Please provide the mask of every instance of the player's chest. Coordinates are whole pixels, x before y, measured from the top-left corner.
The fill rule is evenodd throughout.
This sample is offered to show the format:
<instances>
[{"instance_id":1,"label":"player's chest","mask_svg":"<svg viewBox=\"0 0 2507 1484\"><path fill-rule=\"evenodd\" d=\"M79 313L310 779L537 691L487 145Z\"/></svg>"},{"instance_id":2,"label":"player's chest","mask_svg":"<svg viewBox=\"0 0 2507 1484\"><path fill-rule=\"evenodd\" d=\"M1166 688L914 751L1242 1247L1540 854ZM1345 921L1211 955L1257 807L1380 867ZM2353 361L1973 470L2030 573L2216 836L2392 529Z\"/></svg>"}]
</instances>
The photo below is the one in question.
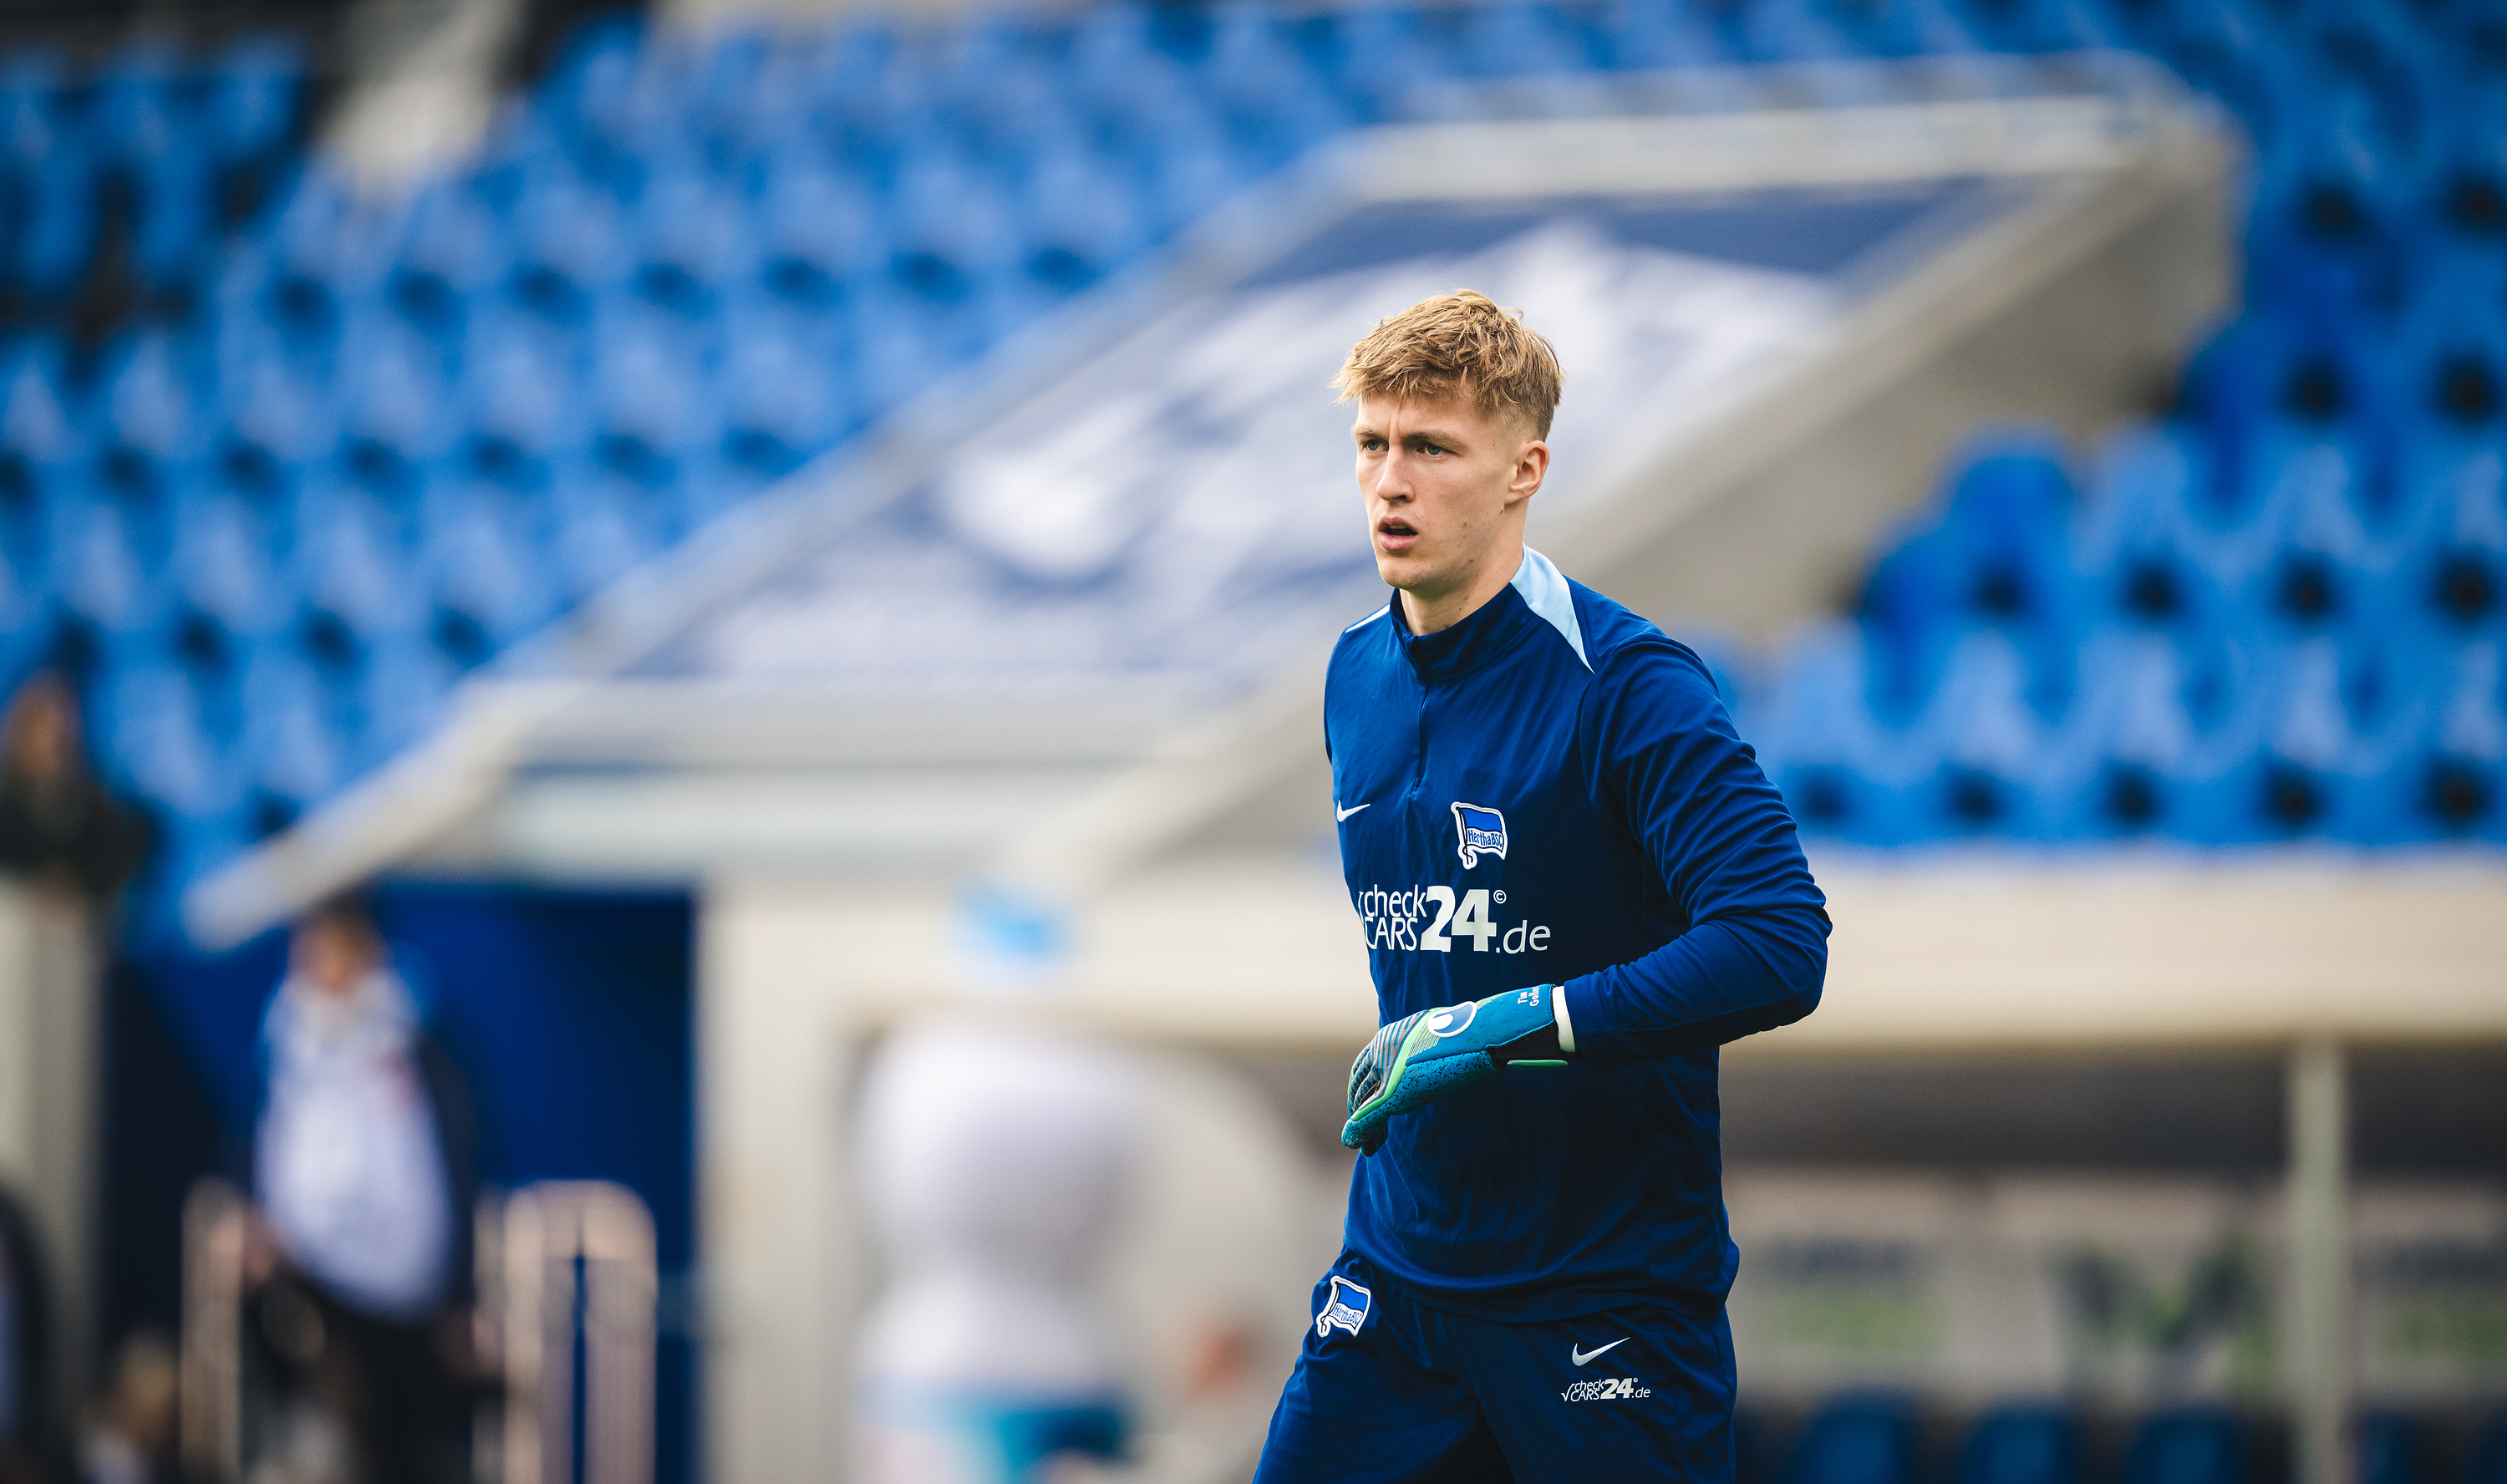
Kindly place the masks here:
<instances>
[{"instance_id":1,"label":"player's chest","mask_svg":"<svg viewBox=\"0 0 2507 1484\"><path fill-rule=\"evenodd\" d=\"M1494 674L1486 685L1427 687L1397 671L1360 705L1335 704L1327 722L1332 740L1335 829L1353 890L1450 885L1459 897L1474 889L1507 890L1510 882L1556 879L1560 858L1592 850L1598 823L1575 735L1578 696Z\"/></svg>"}]
</instances>

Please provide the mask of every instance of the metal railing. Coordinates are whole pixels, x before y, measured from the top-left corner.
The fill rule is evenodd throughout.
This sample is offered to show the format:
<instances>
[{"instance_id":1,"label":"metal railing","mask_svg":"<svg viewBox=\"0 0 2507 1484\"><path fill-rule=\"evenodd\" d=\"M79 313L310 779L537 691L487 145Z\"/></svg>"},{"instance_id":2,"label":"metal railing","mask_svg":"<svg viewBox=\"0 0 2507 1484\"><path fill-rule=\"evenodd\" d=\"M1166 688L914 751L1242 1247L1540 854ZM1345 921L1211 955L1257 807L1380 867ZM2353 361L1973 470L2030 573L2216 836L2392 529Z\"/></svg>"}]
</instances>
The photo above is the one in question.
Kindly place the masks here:
<instances>
[{"instance_id":1,"label":"metal railing","mask_svg":"<svg viewBox=\"0 0 2507 1484\"><path fill-rule=\"evenodd\" d=\"M556 1181L481 1199L477 1213L477 1303L471 1317L476 1353L503 1387L481 1405L472 1430L473 1475L482 1484L649 1484L653 1473L656 1273L653 1220L642 1201L621 1185L597 1181ZM181 1358L181 1452L191 1476L217 1484L236 1484L250 1475L253 1371L245 1359L252 1211L244 1197L221 1179L196 1184L184 1214L184 1285ZM584 1457L579 1476L573 1455L579 1416Z\"/></svg>"}]
</instances>

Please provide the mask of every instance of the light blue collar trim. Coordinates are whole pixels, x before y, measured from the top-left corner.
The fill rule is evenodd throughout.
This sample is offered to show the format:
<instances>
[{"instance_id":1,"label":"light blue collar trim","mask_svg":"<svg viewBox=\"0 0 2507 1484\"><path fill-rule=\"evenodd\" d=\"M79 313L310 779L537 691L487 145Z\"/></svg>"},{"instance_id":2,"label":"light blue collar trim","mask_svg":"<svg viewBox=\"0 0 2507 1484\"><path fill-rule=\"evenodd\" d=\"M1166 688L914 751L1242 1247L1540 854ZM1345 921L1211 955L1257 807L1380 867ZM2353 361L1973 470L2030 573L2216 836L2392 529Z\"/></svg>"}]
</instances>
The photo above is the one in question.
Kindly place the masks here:
<instances>
[{"instance_id":1,"label":"light blue collar trim","mask_svg":"<svg viewBox=\"0 0 2507 1484\"><path fill-rule=\"evenodd\" d=\"M1558 631L1589 672L1592 668L1587 656L1568 581L1550 560L1526 546L1523 561L1510 584L1533 611Z\"/></svg>"}]
</instances>

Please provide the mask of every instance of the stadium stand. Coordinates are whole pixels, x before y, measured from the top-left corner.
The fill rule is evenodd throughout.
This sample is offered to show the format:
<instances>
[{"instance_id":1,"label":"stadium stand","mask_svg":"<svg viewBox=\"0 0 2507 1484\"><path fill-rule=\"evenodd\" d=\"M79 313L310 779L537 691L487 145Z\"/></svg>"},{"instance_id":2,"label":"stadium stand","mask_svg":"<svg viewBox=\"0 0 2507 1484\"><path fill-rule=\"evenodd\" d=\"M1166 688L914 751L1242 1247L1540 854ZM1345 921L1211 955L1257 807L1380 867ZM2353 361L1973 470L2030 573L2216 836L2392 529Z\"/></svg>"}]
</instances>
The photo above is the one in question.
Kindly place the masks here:
<instances>
[{"instance_id":1,"label":"stadium stand","mask_svg":"<svg viewBox=\"0 0 2507 1484\"><path fill-rule=\"evenodd\" d=\"M2482 12L1949 0L1882 8L1778 0L1710 13L1653 4L1179 10L1113 3L1078 14L695 38L600 22L502 119L480 161L390 206L357 201L320 160L294 161L302 64L279 43L242 43L202 63L136 45L87 75L36 51L0 66L11 260L0 420L0 554L12 672L66 653L87 676L110 771L167 815L176 882L271 834L427 731L452 684L595 590L1146 252L1249 182L1350 126L1402 116L1424 84L1741 62L2119 47L2158 55L2238 113L2256 140L2247 311L2198 358L2171 416L2118 433L2080 481L2051 445L2004 439L1954 474L1938 512L1878 558L1855 614L1788 652L1748 717L1807 827L1857 842L2157 837L2215 846L2312 836L2366 846L2501 836L2507 741L2499 651L2507 549L2496 428L2507 334L2495 42Z\"/></svg>"}]
</instances>

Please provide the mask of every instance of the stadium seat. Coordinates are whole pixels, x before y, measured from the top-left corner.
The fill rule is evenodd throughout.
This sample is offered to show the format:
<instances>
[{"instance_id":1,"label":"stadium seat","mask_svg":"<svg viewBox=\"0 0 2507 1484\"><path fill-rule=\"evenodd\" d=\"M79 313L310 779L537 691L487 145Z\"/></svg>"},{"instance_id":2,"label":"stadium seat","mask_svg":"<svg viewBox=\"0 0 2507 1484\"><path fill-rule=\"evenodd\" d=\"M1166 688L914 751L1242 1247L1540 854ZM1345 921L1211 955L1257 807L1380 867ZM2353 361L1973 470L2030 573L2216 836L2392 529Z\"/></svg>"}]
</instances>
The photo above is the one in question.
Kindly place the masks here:
<instances>
[{"instance_id":1,"label":"stadium seat","mask_svg":"<svg viewBox=\"0 0 2507 1484\"><path fill-rule=\"evenodd\" d=\"M444 181L418 192L409 210L407 228L387 283L391 306L419 330L454 344L460 338L473 304L510 272L512 265L504 236L479 198L461 182Z\"/></svg>"},{"instance_id":2,"label":"stadium seat","mask_svg":"<svg viewBox=\"0 0 2507 1484\"><path fill-rule=\"evenodd\" d=\"M476 666L535 630L553 616L560 592L541 564L545 539L535 528L546 512L540 503L488 484L460 484L431 494L418 560L424 568L431 600L430 635L443 653L466 669Z\"/></svg>"},{"instance_id":3,"label":"stadium seat","mask_svg":"<svg viewBox=\"0 0 2507 1484\"><path fill-rule=\"evenodd\" d=\"M2354 1442L2358 1484L2433 1484L2428 1472L2428 1427L2422 1420L2408 1414L2393 1412L2369 1412L2354 1424Z\"/></svg>"},{"instance_id":4,"label":"stadium seat","mask_svg":"<svg viewBox=\"0 0 2507 1484\"><path fill-rule=\"evenodd\" d=\"M2499 1484L2507 1479L2507 1408L2491 1413L2482 1423L2463 1458L2462 1484Z\"/></svg>"},{"instance_id":5,"label":"stadium seat","mask_svg":"<svg viewBox=\"0 0 2507 1484\"><path fill-rule=\"evenodd\" d=\"M153 664L207 688L200 728L225 739L242 676L304 666L312 700L253 682L328 740L175 836L205 851L267 830L423 727L453 670L484 661L674 540L1171 239L1258 177L1355 123L1400 116L1459 78L1572 92L1616 71L1925 55L1953 70L1978 54L2127 46L2157 56L2238 113L2257 146L2246 309L2197 357L2172 418L2110 438L2076 499L2053 442L2001 439L1952 460L1938 504L1878 544L1854 623L1808 636L1738 706L1805 827L1878 846L1988 834L2060 843L2146 835L2225 846L2303 836L2362 843L2499 839L2507 742L2496 658L2506 643L2507 85L2458 61L2507 30L2484 15L2341 3L2283 16L2171 0L1767 0L1697 10L1631 0L1298 10L1240 0L1201 13L1119 0L1057 18L984 13L925 26L879 18L693 37L615 17L584 26L466 164L380 210L299 147L307 54L288 38L251 35L200 54L146 43L81 63L36 47L0 54L0 665L66 622L107 666ZM110 228L143 320L192 303L181 329L119 323L71 378L65 308L94 276ZM1811 67L1799 82L1811 98L1865 102L1890 91L1869 68Z\"/></svg>"},{"instance_id":6,"label":"stadium seat","mask_svg":"<svg viewBox=\"0 0 2507 1484\"><path fill-rule=\"evenodd\" d=\"M307 807L330 794L345 778L338 725L324 695L324 686L308 662L287 646L258 646L249 657L239 684L241 730L229 754L235 758L245 832L252 838L264 838L287 827Z\"/></svg>"},{"instance_id":7,"label":"stadium seat","mask_svg":"<svg viewBox=\"0 0 2507 1484\"><path fill-rule=\"evenodd\" d=\"M2234 1413L2219 1407L2197 1406L2162 1410L2145 1419L2136 1430L2126 1454L2124 1484L2245 1484L2247 1444L2244 1425Z\"/></svg>"},{"instance_id":8,"label":"stadium seat","mask_svg":"<svg viewBox=\"0 0 2507 1484\"><path fill-rule=\"evenodd\" d=\"M1791 643L1772 669L1771 696L1759 707L1755 741L1763 764L1803 830L1871 846L1895 846L1921 838L1923 793L1937 770L1938 756L1922 750L1918 740L1884 725L1871 709L1868 633L1859 625L1837 624L1812 630Z\"/></svg>"},{"instance_id":9,"label":"stadium seat","mask_svg":"<svg viewBox=\"0 0 2507 1484\"><path fill-rule=\"evenodd\" d=\"M275 558L282 546L264 506L236 492L216 491L190 497L166 573L187 619L194 618L214 628L193 630L187 642L177 642L178 657L200 669L223 669L232 662L235 640L273 634L291 616L283 599L285 591Z\"/></svg>"},{"instance_id":10,"label":"stadium seat","mask_svg":"<svg viewBox=\"0 0 2507 1484\"><path fill-rule=\"evenodd\" d=\"M1918 833L1932 839L1988 835L2025 840L2046 833L2046 794L2060 781L2052 773L2061 758L2053 745L2056 729L2031 704L2030 661L2010 635L1988 627L1965 631L1949 650L1911 743L1939 764L1919 802Z\"/></svg>"},{"instance_id":11,"label":"stadium seat","mask_svg":"<svg viewBox=\"0 0 2507 1484\"><path fill-rule=\"evenodd\" d=\"M1990 1411L1974 1425L1960 1448L1952 1484L2077 1484L2081 1472L2079 1425L2068 1411L2050 1405L2020 1405Z\"/></svg>"},{"instance_id":12,"label":"stadium seat","mask_svg":"<svg viewBox=\"0 0 2507 1484\"><path fill-rule=\"evenodd\" d=\"M1904 1404L1893 1399L1855 1397L1832 1403L1813 1418L1795 1446L1785 1471L1785 1484L1913 1484L1918 1466L1914 1423Z\"/></svg>"},{"instance_id":13,"label":"stadium seat","mask_svg":"<svg viewBox=\"0 0 2507 1484\"><path fill-rule=\"evenodd\" d=\"M238 801L237 783L220 748L201 726L195 683L179 669L161 663L117 668L92 691L91 709L106 722L104 734L96 738L98 751L115 778L138 796L155 801L185 818L213 819L234 811Z\"/></svg>"}]
</instances>

